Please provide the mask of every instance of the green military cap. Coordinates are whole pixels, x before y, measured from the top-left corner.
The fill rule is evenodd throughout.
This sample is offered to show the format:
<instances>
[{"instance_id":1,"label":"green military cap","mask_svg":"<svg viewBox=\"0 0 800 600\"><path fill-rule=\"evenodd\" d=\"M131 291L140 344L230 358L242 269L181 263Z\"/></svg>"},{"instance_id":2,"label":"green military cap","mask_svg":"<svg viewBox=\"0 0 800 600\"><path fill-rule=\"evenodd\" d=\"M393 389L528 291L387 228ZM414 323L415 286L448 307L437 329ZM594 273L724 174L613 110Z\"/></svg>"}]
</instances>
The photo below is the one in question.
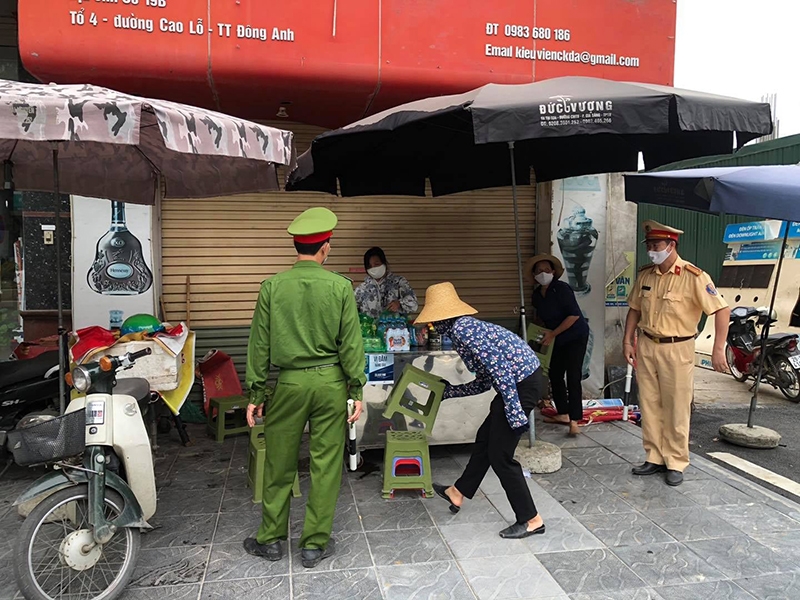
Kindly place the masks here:
<instances>
[{"instance_id":1,"label":"green military cap","mask_svg":"<svg viewBox=\"0 0 800 600\"><path fill-rule=\"evenodd\" d=\"M294 237L294 240L300 243L313 244L328 240L331 237L332 233L338 222L336 215L329 209L322 207L314 207L305 211L295 218L288 228L288 233Z\"/></svg>"}]
</instances>

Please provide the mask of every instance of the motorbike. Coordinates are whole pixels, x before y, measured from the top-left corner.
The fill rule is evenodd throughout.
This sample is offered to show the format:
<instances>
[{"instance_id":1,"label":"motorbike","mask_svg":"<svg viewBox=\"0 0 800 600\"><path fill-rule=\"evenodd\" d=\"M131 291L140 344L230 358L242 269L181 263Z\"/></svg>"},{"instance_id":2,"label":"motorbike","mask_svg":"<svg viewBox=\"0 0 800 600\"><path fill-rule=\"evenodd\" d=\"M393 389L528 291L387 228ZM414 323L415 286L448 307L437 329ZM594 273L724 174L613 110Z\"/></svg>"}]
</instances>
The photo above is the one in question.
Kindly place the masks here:
<instances>
[{"instance_id":1,"label":"motorbike","mask_svg":"<svg viewBox=\"0 0 800 600\"><path fill-rule=\"evenodd\" d=\"M731 311L726 350L726 357L731 374L739 382L756 379L761 351L761 338L760 331L768 322L771 324L777 321L773 310L772 315L766 307L736 307ZM800 349L798 349L798 335L789 333L775 333L769 335L766 342L762 380L780 390L787 399L794 402L800 402Z\"/></svg>"},{"instance_id":2,"label":"motorbike","mask_svg":"<svg viewBox=\"0 0 800 600\"><path fill-rule=\"evenodd\" d=\"M8 432L19 426L24 426L28 421L47 417L54 418L58 416L57 406L59 390L58 371L58 352L47 352L31 359L0 362L0 458L6 458Z\"/></svg>"},{"instance_id":3,"label":"motorbike","mask_svg":"<svg viewBox=\"0 0 800 600\"><path fill-rule=\"evenodd\" d=\"M19 465L54 464L54 470L38 480L16 500L14 505L25 518L19 529L13 558L16 581L23 596L29 600L53 600L68 597L78 599L113 600L123 593L133 574L139 556L141 531L151 528L147 521L156 511L156 487L150 441L142 414L152 399L148 381L135 378L116 379L118 370L132 367L136 360L151 353L146 349L117 357L105 356L98 361L75 367L67 377L68 383L80 394L70 402L64 415L9 432L9 446Z\"/></svg>"}]
</instances>

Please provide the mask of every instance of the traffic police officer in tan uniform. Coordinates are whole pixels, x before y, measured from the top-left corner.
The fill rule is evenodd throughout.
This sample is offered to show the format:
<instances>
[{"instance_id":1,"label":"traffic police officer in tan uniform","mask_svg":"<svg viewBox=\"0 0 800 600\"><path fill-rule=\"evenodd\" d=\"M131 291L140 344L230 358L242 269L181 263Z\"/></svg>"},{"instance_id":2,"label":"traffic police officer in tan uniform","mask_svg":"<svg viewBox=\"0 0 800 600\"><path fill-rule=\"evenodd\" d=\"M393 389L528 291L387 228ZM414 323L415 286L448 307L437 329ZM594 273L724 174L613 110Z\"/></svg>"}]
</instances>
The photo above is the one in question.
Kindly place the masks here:
<instances>
[{"instance_id":1,"label":"traffic police officer in tan uniform","mask_svg":"<svg viewBox=\"0 0 800 600\"><path fill-rule=\"evenodd\" d=\"M730 311L707 273L680 258L677 251L678 237L683 231L649 220L643 223L646 247L652 264L641 269L628 301L630 309L626 321L624 340L624 356L630 364L636 359L644 447L646 451L646 463L632 470L635 475L650 475L666 471L666 483L675 487L683 482L683 472L689 464L689 434L695 363L695 339L701 314L715 315L715 336L712 361L715 371L726 372L725 347ZM638 327L639 333L637 350L634 355L634 336Z\"/></svg>"}]
</instances>

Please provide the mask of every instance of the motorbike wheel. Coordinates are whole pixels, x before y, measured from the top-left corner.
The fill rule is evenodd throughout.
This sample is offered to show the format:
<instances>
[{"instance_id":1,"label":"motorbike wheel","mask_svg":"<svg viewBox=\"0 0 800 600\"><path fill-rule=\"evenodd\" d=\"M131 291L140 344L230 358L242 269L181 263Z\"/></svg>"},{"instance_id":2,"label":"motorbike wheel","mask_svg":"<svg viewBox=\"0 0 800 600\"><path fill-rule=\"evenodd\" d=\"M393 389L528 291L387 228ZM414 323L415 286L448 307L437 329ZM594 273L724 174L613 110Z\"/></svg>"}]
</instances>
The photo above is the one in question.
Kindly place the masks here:
<instances>
[{"instance_id":1,"label":"motorbike wheel","mask_svg":"<svg viewBox=\"0 0 800 600\"><path fill-rule=\"evenodd\" d=\"M736 367L735 362L735 356L733 350L730 345L726 345L726 358L731 375L739 382L743 382L747 380L748 375L743 373Z\"/></svg>"},{"instance_id":2,"label":"motorbike wheel","mask_svg":"<svg viewBox=\"0 0 800 600\"><path fill-rule=\"evenodd\" d=\"M171 424L169 418L163 416L159 418L157 428L158 434L165 435L169 433L171 429Z\"/></svg>"},{"instance_id":3,"label":"motorbike wheel","mask_svg":"<svg viewBox=\"0 0 800 600\"><path fill-rule=\"evenodd\" d=\"M86 544L92 540L88 520L88 486L84 484L55 492L35 507L21 525L13 558L17 584L24 597L29 600L54 600L65 597L77 600L113 600L123 593L134 572L140 550L140 533L138 529L125 528L118 530L109 542L85 552ZM106 519L119 515L124 505L123 497L107 488L105 497Z\"/></svg>"},{"instance_id":4,"label":"motorbike wheel","mask_svg":"<svg viewBox=\"0 0 800 600\"><path fill-rule=\"evenodd\" d=\"M780 356L774 360L775 373L779 389L787 399L793 402L800 402L800 377L798 373L790 363L787 358Z\"/></svg>"}]
</instances>

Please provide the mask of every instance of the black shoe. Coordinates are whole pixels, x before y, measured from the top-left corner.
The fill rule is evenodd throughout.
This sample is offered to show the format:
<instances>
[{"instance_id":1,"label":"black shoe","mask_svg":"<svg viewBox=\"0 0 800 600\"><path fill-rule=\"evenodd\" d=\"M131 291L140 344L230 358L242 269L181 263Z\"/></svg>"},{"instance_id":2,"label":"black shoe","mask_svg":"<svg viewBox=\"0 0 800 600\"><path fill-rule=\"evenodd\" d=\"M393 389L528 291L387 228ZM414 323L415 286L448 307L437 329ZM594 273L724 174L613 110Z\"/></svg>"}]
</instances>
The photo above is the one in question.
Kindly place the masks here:
<instances>
[{"instance_id":1,"label":"black shoe","mask_svg":"<svg viewBox=\"0 0 800 600\"><path fill-rule=\"evenodd\" d=\"M632 474L639 476L647 476L659 473L664 472L666 469L665 465L660 465L648 462L645 462L644 464L638 467L634 467L632 470Z\"/></svg>"},{"instance_id":2,"label":"black shoe","mask_svg":"<svg viewBox=\"0 0 800 600\"><path fill-rule=\"evenodd\" d=\"M665 479L667 485L672 486L678 486L682 483L684 478L682 472L674 470L668 470Z\"/></svg>"},{"instance_id":3,"label":"black shoe","mask_svg":"<svg viewBox=\"0 0 800 600\"><path fill-rule=\"evenodd\" d=\"M527 528L527 523L516 523L499 532L500 537L507 539L521 539L538 534L545 534L546 528L544 524L530 532Z\"/></svg>"},{"instance_id":4,"label":"black shoe","mask_svg":"<svg viewBox=\"0 0 800 600\"><path fill-rule=\"evenodd\" d=\"M251 555L264 558L273 562L281 560L282 556L282 547L279 540L269 544L259 544L255 538L248 538L243 541L243 546L246 552Z\"/></svg>"},{"instance_id":5,"label":"black shoe","mask_svg":"<svg viewBox=\"0 0 800 600\"><path fill-rule=\"evenodd\" d=\"M450 504L449 509L451 513L456 514L460 511L460 507L455 505L445 491L449 488L443 485L434 483L433 488L434 492L440 497L445 500Z\"/></svg>"},{"instance_id":6,"label":"black shoe","mask_svg":"<svg viewBox=\"0 0 800 600\"><path fill-rule=\"evenodd\" d=\"M315 568L322 560L331 556L335 553L335 542L332 537L324 550L320 549L301 549L301 561L304 568Z\"/></svg>"}]
</instances>

